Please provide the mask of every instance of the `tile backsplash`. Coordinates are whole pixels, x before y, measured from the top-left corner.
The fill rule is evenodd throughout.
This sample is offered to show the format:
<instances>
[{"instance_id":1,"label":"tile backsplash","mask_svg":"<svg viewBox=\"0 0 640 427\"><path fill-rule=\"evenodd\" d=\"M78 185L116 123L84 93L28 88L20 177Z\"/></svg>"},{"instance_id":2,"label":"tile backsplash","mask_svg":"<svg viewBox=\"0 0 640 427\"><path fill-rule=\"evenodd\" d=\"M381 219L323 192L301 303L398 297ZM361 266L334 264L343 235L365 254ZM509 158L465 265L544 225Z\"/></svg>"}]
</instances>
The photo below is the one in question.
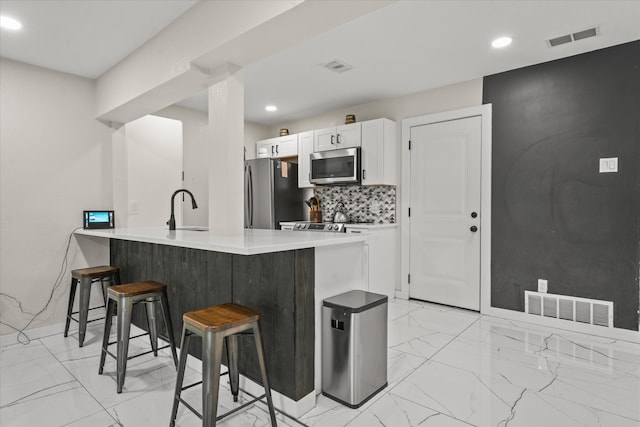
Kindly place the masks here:
<instances>
[{"instance_id":1,"label":"tile backsplash","mask_svg":"<svg viewBox=\"0 0 640 427\"><path fill-rule=\"evenodd\" d=\"M396 223L396 186L367 186L349 185L347 186L318 186L314 188L314 194L320 197L323 221L331 221L337 202L344 202L349 222L373 222L377 224Z\"/></svg>"}]
</instances>

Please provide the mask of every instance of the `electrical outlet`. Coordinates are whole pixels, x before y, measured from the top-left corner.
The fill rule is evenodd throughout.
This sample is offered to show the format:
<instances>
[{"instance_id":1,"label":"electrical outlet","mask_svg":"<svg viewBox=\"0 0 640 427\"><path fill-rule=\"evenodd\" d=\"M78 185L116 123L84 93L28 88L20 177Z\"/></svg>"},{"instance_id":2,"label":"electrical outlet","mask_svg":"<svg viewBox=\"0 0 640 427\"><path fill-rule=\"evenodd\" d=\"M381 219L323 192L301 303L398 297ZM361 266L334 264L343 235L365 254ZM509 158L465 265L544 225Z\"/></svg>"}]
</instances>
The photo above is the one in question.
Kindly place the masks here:
<instances>
[{"instance_id":1,"label":"electrical outlet","mask_svg":"<svg viewBox=\"0 0 640 427\"><path fill-rule=\"evenodd\" d=\"M538 292L541 293L547 293L548 288L548 284L547 280L543 279L538 279Z\"/></svg>"}]
</instances>

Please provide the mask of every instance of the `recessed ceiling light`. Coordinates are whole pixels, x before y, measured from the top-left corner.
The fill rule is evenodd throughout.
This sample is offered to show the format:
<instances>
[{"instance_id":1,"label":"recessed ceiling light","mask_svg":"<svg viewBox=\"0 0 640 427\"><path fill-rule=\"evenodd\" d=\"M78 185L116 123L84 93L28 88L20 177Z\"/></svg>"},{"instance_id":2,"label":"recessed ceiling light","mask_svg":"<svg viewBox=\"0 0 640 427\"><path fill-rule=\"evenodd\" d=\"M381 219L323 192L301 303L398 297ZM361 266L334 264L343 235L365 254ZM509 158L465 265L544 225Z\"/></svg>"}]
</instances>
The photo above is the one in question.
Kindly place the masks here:
<instances>
[{"instance_id":1,"label":"recessed ceiling light","mask_svg":"<svg viewBox=\"0 0 640 427\"><path fill-rule=\"evenodd\" d=\"M497 48L502 48L510 45L512 41L512 37L501 37L492 41L492 47Z\"/></svg>"},{"instance_id":2,"label":"recessed ceiling light","mask_svg":"<svg viewBox=\"0 0 640 427\"><path fill-rule=\"evenodd\" d=\"M273 112L277 111L277 107L273 105L267 105L265 108L265 110L269 112Z\"/></svg>"},{"instance_id":3,"label":"recessed ceiling light","mask_svg":"<svg viewBox=\"0 0 640 427\"><path fill-rule=\"evenodd\" d=\"M10 30L19 30L22 28L22 24L17 20L8 16L0 15L0 27Z\"/></svg>"}]
</instances>

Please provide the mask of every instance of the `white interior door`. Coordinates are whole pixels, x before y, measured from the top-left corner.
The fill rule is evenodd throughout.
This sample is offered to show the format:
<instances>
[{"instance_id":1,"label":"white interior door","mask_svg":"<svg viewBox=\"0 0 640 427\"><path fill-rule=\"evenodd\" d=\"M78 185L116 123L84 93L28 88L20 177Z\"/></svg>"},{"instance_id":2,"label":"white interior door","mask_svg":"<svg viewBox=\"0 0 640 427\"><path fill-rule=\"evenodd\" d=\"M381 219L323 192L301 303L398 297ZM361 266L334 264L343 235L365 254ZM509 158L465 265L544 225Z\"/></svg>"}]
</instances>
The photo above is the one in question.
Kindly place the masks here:
<instances>
[{"instance_id":1,"label":"white interior door","mask_svg":"<svg viewBox=\"0 0 640 427\"><path fill-rule=\"evenodd\" d=\"M410 154L410 246L409 265L410 278L409 297L480 311L480 235L481 143L481 116L467 118L411 127L410 134L411 147Z\"/></svg>"}]
</instances>

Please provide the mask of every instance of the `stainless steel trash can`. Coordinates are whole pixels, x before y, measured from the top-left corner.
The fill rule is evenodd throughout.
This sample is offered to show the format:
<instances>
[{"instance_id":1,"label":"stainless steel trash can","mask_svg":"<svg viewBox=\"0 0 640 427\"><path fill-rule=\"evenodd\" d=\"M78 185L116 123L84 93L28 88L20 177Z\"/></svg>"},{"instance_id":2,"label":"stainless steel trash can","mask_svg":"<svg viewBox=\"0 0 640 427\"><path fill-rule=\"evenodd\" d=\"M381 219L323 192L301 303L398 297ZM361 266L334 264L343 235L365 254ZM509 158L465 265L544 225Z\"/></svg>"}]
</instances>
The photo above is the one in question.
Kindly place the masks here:
<instances>
[{"instance_id":1,"label":"stainless steel trash can","mask_svg":"<svg viewBox=\"0 0 640 427\"><path fill-rule=\"evenodd\" d=\"M387 336L388 296L357 290L344 293L324 300L322 310L322 394L352 408L357 408L387 386Z\"/></svg>"}]
</instances>

